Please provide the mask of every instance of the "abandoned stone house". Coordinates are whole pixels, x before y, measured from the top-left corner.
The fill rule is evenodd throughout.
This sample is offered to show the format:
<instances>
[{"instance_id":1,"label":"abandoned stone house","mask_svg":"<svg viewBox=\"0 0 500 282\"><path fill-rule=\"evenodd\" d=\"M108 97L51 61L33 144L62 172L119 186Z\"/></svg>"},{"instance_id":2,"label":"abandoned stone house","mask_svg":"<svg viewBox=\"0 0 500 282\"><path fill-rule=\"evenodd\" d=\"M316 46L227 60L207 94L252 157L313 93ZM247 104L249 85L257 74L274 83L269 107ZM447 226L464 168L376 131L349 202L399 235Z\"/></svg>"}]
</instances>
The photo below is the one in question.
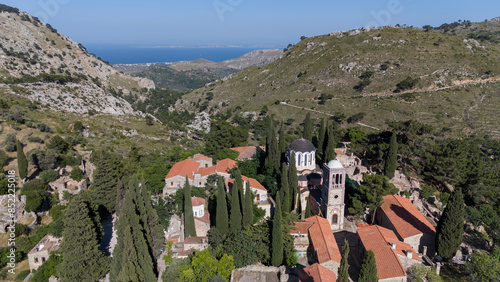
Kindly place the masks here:
<instances>
[{"instance_id":1,"label":"abandoned stone house","mask_svg":"<svg viewBox=\"0 0 500 282\"><path fill-rule=\"evenodd\" d=\"M37 270L39 266L41 266L49 257L51 252L59 249L62 238L53 237L53 236L47 233L40 241L28 254L28 260L31 271Z\"/></svg>"},{"instance_id":2,"label":"abandoned stone house","mask_svg":"<svg viewBox=\"0 0 500 282\"><path fill-rule=\"evenodd\" d=\"M260 146L247 146L243 147L237 147L229 148L232 150L236 152L238 152L239 156L235 159L238 161L252 160L255 156L259 157L262 152L264 152L264 147Z\"/></svg>"},{"instance_id":3,"label":"abandoned stone house","mask_svg":"<svg viewBox=\"0 0 500 282\"><path fill-rule=\"evenodd\" d=\"M299 281L304 282L329 281L328 282L337 280L337 277L335 273L327 268L317 263L308 266L304 268L299 270L298 274L299 278Z\"/></svg>"}]
</instances>

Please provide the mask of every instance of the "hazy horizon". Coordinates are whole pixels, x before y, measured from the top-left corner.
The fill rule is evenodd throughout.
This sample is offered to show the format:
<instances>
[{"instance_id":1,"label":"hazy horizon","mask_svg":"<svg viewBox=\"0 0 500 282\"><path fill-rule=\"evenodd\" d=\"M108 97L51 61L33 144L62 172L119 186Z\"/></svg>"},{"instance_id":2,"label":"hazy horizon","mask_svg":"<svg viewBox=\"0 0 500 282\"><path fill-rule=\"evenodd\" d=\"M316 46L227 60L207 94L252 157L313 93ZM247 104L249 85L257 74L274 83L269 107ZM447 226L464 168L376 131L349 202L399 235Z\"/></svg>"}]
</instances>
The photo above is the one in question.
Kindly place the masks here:
<instances>
[{"instance_id":1,"label":"hazy horizon","mask_svg":"<svg viewBox=\"0 0 500 282\"><path fill-rule=\"evenodd\" d=\"M312 36L326 34L334 31L355 29L367 26L402 25L421 27L425 25L437 26L459 20L482 21L500 16L500 1L441 1L437 2L431 1L396 0L380 1L360 0L347 3L343 1L318 1L314 3L303 1L221 0L193 0L188 2L151 0L141 1L125 0L89 1L61 0L5 0L0 2L18 8L40 18L73 40L86 45L112 45L147 46L151 49L155 46L174 46L178 48L215 47L281 48L299 41L301 36Z\"/></svg>"}]
</instances>

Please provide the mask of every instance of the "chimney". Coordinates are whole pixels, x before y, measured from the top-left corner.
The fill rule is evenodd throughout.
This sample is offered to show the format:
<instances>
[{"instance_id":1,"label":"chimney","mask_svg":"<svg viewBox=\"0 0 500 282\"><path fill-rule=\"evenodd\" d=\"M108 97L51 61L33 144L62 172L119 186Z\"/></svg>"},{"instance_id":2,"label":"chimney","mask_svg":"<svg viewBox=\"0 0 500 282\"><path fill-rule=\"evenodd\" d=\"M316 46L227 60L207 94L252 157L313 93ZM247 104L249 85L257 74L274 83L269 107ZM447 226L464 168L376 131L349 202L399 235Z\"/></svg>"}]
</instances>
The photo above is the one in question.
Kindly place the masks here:
<instances>
[{"instance_id":1,"label":"chimney","mask_svg":"<svg viewBox=\"0 0 500 282\"><path fill-rule=\"evenodd\" d=\"M394 242L392 242L392 249L394 249L395 251L396 247L396 243Z\"/></svg>"},{"instance_id":2,"label":"chimney","mask_svg":"<svg viewBox=\"0 0 500 282\"><path fill-rule=\"evenodd\" d=\"M412 259L413 252L411 250L407 250L406 252L406 256L408 259Z\"/></svg>"}]
</instances>

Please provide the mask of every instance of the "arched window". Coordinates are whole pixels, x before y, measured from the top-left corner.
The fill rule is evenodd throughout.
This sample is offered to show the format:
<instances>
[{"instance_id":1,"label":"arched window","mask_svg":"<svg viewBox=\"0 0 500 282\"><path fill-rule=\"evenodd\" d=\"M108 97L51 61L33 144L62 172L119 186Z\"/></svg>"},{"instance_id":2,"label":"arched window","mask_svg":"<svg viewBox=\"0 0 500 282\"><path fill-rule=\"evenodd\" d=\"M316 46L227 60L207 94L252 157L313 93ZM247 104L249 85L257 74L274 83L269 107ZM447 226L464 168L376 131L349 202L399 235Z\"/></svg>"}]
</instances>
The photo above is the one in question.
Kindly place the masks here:
<instances>
[{"instance_id":1,"label":"arched window","mask_svg":"<svg viewBox=\"0 0 500 282\"><path fill-rule=\"evenodd\" d=\"M257 193L256 197L256 201L260 201L260 194Z\"/></svg>"},{"instance_id":2,"label":"arched window","mask_svg":"<svg viewBox=\"0 0 500 282\"><path fill-rule=\"evenodd\" d=\"M297 167L298 166L302 166L302 156L299 152L297 155L298 159L297 157L298 163Z\"/></svg>"},{"instance_id":3,"label":"arched window","mask_svg":"<svg viewBox=\"0 0 500 282\"><path fill-rule=\"evenodd\" d=\"M306 154L308 153L304 154L304 165L307 166L308 164L308 154Z\"/></svg>"},{"instance_id":4,"label":"arched window","mask_svg":"<svg viewBox=\"0 0 500 282\"><path fill-rule=\"evenodd\" d=\"M332 224L337 224L338 222L338 215L336 214L335 213L332 217Z\"/></svg>"}]
</instances>

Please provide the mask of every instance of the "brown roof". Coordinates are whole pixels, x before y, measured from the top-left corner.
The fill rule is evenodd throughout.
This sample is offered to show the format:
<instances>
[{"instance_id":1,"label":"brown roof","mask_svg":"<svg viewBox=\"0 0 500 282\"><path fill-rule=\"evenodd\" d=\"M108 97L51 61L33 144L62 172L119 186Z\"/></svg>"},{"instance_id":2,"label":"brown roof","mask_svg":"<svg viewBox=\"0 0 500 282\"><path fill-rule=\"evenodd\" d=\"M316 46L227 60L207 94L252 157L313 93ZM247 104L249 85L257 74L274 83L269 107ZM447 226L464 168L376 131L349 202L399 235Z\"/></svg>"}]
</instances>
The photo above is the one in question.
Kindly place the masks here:
<instances>
[{"instance_id":1,"label":"brown roof","mask_svg":"<svg viewBox=\"0 0 500 282\"><path fill-rule=\"evenodd\" d=\"M347 156L345 153L339 150L334 150L335 154L338 155Z\"/></svg>"},{"instance_id":2,"label":"brown roof","mask_svg":"<svg viewBox=\"0 0 500 282\"><path fill-rule=\"evenodd\" d=\"M195 250L182 250L177 253L177 257L180 258L187 258L187 257L195 252Z\"/></svg>"},{"instance_id":3,"label":"brown roof","mask_svg":"<svg viewBox=\"0 0 500 282\"><path fill-rule=\"evenodd\" d=\"M289 233L292 234L308 234L308 229L315 223L308 221L301 221L299 222L294 222L294 223Z\"/></svg>"},{"instance_id":4,"label":"brown roof","mask_svg":"<svg viewBox=\"0 0 500 282\"><path fill-rule=\"evenodd\" d=\"M305 219L305 221L314 222L314 224L308 229L309 235L316 252L318 260L320 264L331 260L340 263L341 259L341 255L330 225L327 219L318 216L314 216Z\"/></svg>"},{"instance_id":5,"label":"brown roof","mask_svg":"<svg viewBox=\"0 0 500 282\"><path fill-rule=\"evenodd\" d=\"M205 199L198 197L195 196L191 197L192 206L194 207L195 206L205 205Z\"/></svg>"},{"instance_id":6,"label":"brown roof","mask_svg":"<svg viewBox=\"0 0 500 282\"><path fill-rule=\"evenodd\" d=\"M51 251L55 251L59 249L62 238L60 238L54 237L49 234L46 234L28 254L32 254L37 253L41 251L46 251L50 254Z\"/></svg>"},{"instance_id":7,"label":"brown roof","mask_svg":"<svg viewBox=\"0 0 500 282\"><path fill-rule=\"evenodd\" d=\"M300 270L299 271L299 281L304 282L335 282L337 278L334 272L321 265L317 263L311 265Z\"/></svg>"},{"instance_id":8,"label":"brown roof","mask_svg":"<svg viewBox=\"0 0 500 282\"><path fill-rule=\"evenodd\" d=\"M410 250L413 252L412 257L414 260L421 261L417 254L409 244L399 241L396 235L393 231L378 225L374 225L357 229L358 235L366 250L371 250L374 252L376 261L378 278L381 279L396 277L402 277L407 275L403 266L397 255L406 255L406 251ZM396 249L392 249L392 242L396 243Z\"/></svg>"},{"instance_id":9,"label":"brown roof","mask_svg":"<svg viewBox=\"0 0 500 282\"><path fill-rule=\"evenodd\" d=\"M259 183L256 179L247 177L242 175L243 185L243 189L246 189L246 182L249 182L251 188L262 190L267 192L268 190ZM233 187L235 179L231 179L226 182L226 189L229 190Z\"/></svg>"},{"instance_id":10,"label":"brown roof","mask_svg":"<svg viewBox=\"0 0 500 282\"><path fill-rule=\"evenodd\" d=\"M198 220L208 224L210 224L210 214L209 212L205 210L204 215L201 217L194 217L195 220Z\"/></svg>"},{"instance_id":11,"label":"brown roof","mask_svg":"<svg viewBox=\"0 0 500 282\"><path fill-rule=\"evenodd\" d=\"M394 227L396 232L403 238L407 238L422 233L434 235L436 234L436 230L432 225L418 210L408 199L400 196L392 195L383 196L384 201L381 207Z\"/></svg>"},{"instance_id":12,"label":"brown roof","mask_svg":"<svg viewBox=\"0 0 500 282\"><path fill-rule=\"evenodd\" d=\"M193 156L193 160L198 162L199 161L209 161L211 162L212 160L213 159L202 154L196 154Z\"/></svg>"},{"instance_id":13,"label":"brown roof","mask_svg":"<svg viewBox=\"0 0 500 282\"><path fill-rule=\"evenodd\" d=\"M245 160L252 159L257 152L258 151L263 151L263 147L253 146L247 146L245 147L236 147L230 148L230 149L239 153L239 155L237 158L237 160Z\"/></svg>"},{"instance_id":14,"label":"brown roof","mask_svg":"<svg viewBox=\"0 0 500 282\"><path fill-rule=\"evenodd\" d=\"M183 177L187 176L190 179L194 179L193 173L197 172L198 169L200 165L201 164L197 162L192 160L187 159L187 160L182 161L174 164L165 178L166 179L177 176L181 176Z\"/></svg>"},{"instance_id":15,"label":"brown roof","mask_svg":"<svg viewBox=\"0 0 500 282\"><path fill-rule=\"evenodd\" d=\"M184 241L184 244L203 244L208 243L208 237L204 236L206 237L186 237Z\"/></svg>"}]
</instances>

